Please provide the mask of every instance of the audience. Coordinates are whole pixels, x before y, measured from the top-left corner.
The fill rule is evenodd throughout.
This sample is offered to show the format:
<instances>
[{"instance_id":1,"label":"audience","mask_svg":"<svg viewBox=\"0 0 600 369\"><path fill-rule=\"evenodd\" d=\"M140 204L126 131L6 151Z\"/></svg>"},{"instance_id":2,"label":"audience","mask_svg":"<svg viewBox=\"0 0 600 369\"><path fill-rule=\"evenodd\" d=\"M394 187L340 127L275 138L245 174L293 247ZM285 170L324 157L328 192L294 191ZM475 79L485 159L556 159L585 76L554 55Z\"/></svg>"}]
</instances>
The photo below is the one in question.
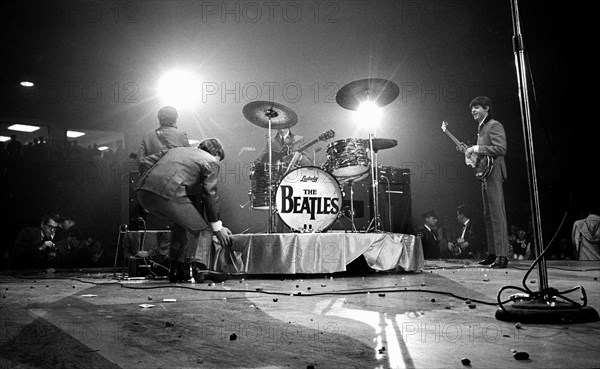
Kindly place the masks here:
<instances>
[{"instance_id":1,"label":"audience","mask_svg":"<svg viewBox=\"0 0 600 369\"><path fill-rule=\"evenodd\" d=\"M12 268L53 267L61 263L56 250L48 251L43 260L37 260L33 263L22 263L22 254L28 252L20 246L25 235L21 233L18 249L16 240L19 233L28 226L37 225L41 214L47 209L57 209L73 214L85 214L85 218L77 219L76 226L85 231L83 243L103 251L94 253L91 261L82 260L81 263L105 268L112 265L111 255L116 248L116 239L114 235L120 224L119 216L121 207L121 187L124 180L120 173L128 173L128 165L135 171L135 163L128 160L122 145L110 155L99 156L93 154L93 145L88 149L74 141L50 141L43 137L36 137L35 140L22 144L12 143L9 156L7 141L0 148L0 196L3 206L1 222L5 225L5 231L0 234L2 262L1 269ZM52 241L55 245L69 236L70 228L75 226L75 219L71 217L62 217L53 236ZM71 245L80 239L71 237Z\"/></svg>"},{"instance_id":2,"label":"audience","mask_svg":"<svg viewBox=\"0 0 600 369\"><path fill-rule=\"evenodd\" d=\"M567 237L561 237L558 241L550 251L548 259L555 260L576 260L575 256L574 249L573 245Z\"/></svg>"},{"instance_id":3,"label":"audience","mask_svg":"<svg viewBox=\"0 0 600 369\"><path fill-rule=\"evenodd\" d=\"M513 260L530 260L533 250L532 249L532 244L525 230L520 229L515 240L511 242L512 253L511 255Z\"/></svg>"}]
</instances>

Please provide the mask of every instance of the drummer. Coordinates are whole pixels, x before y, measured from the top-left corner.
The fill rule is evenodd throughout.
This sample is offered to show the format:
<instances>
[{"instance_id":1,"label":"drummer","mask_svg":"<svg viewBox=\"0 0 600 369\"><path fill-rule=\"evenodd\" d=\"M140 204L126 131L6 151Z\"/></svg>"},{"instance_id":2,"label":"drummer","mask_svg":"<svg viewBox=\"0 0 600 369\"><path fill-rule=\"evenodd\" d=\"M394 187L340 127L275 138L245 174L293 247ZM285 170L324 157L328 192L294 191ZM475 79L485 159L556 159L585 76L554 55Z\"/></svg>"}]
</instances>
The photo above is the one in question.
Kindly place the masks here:
<instances>
[{"instance_id":1,"label":"drummer","mask_svg":"<svg viewBox=\"0 0 600 369\"><path fill-rule=\"evenodd\" d=\"M303 136L293 134L289 128L277 129L277 132L271 139L272 162L288 164L294 159L294 166L307 166L311 165L311 161L304 152L299 152L295 159L293 154L304 145L305 140ZM262 163L268 163L269 159L269 145L268 141L257 157L254 162L255 164Z\"/></svg>"}]
</instances>

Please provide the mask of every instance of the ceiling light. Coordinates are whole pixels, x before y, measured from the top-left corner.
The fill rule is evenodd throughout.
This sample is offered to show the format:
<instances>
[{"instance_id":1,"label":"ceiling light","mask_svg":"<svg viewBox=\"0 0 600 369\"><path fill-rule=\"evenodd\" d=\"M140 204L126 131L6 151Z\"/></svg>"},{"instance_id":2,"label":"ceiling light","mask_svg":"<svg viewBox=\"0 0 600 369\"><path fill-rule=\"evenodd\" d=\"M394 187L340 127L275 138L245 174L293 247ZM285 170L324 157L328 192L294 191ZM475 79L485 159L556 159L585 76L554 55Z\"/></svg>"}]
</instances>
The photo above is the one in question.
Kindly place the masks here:
<instances>
[{"instance_id":1,"label":"ceiling light","mask_svg":"<svg viewBox=\"0 0 600 369\"><path fill-rule=\"evenodd\" d=\"M20 85L24 87L33 87L35 83L27 81L23 81L19 83L21 84Z\"/></svg>"},{"instance_id":2,"label":"ceiling light","mask_svg":"<svg viewBox=\"0 0 600 369\"><path fill-rule=\"evenodd\" d=\"M86 134L83 132L74 131L68 130L66 134L68 138L77 138L82 136Z\"/></svg>"},{"instance_id":3,"label":"ceiling light","mask_svg":"<svg viewBox=\"0 0 600 369\"><path fill-rule=\"evenodd\" d=\"M107 146L101 146L97 148L99 151L104 151L109 149L109 147Z\"/></svg>"},{"instance_id":4,"label":"ceiling light","mask_svg":"<svg viewBox=\"0 0 600 369\"><path fill-rule=\"evenodd\" d=\"M10 140L10 137L4 136L0 136L0 142L5 142Z\"/></svg>"},{"instance_id":5,"label":"ceiling light","mask_svg":"<svg viewBox=\"0 0 600 369\"><path fill-rule=\"evenodd\" d=\"M10 130L25 132L32 132L36 131L40 129L40 127L36 126L27 125L19 124L15 124L8 127L9 131Z\"/></svg>"}]
</instances>

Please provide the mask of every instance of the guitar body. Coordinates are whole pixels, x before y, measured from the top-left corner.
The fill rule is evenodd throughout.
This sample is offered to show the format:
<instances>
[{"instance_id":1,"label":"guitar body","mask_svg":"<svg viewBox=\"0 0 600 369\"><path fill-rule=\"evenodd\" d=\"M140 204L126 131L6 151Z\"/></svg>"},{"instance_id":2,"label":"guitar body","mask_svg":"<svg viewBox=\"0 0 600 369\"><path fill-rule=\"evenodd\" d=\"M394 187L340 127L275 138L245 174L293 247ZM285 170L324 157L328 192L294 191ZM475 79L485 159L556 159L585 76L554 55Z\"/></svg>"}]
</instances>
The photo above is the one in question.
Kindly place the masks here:
<instances>
[{"instance_id":1,"label":"guitar body","mask_svg":"<svg viewBox=\"0 0 600 369\"><path fill-rule=\"evenodd\" d=\"M480 179L484 179L488 177L492 170L493 170L494 158L490 156L484 155L471 154L471 156L469 157L465 155L465 163L473 169L476 177Z\"/></svg>"},{"instance_id":2,"label":"guitar body","mask_svg":"<svg viewBox=\"0 0 600 369\"><path fill-rule=\"evenodd\" d=\"M488 177L493 169L494 159L493 157L485 155L478 155L474 153L469 156L465 155L465 163L469 166L473 168L475 175L478 179L483 180ZM457 146L457 147L461 152L465 153L467 146L454 137L447 128L448 123L442 121L442 129L450 138Z\"/></svg>"}]
</instances>

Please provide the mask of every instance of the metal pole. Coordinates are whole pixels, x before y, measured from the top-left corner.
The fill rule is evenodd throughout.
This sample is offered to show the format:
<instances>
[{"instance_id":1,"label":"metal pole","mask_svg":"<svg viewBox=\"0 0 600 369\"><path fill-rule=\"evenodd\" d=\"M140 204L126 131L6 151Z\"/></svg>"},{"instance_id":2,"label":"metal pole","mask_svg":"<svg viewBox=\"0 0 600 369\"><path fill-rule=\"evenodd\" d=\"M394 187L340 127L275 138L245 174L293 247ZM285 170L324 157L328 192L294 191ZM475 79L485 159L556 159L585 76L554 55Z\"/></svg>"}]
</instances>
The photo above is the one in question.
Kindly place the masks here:
<instances>
[{"instance_id":1,"label":"metal pole","mask_svg":"<svg viewBox=\"0 0 600 369\"><path fill-rule=\"evenodd\" d=\"M513 20L513 45L519 92L520 105L525 147L525 151L529 183L530 203L532 215L533 229L533 238L537 257L543 253L543 245L538 185L537 180L530 110L529 103L524 43L522 38L520 21L517 0L511 0L511 5ZM546 262L545 257L542 257L538 264L539 291L542 292L548 290L548 280ZM549 296L542 296L546 298Z\"/></svg>"},{"instance_id":2,"label":"metal pole","mask_svg":"<svg viewBox=\"0 0 600 369\"><path fill-rule=\"evenodd\" d=\"M272 227L273 229L272 222L273 217L272 212L273 212L272 203L272 141L272 130L271 115L269 112L268 121L268 146L269 158L268 162L269 170L268 196L268 223L267 232L268 234L272 233Z\"/></svg>"}]
</instances>

